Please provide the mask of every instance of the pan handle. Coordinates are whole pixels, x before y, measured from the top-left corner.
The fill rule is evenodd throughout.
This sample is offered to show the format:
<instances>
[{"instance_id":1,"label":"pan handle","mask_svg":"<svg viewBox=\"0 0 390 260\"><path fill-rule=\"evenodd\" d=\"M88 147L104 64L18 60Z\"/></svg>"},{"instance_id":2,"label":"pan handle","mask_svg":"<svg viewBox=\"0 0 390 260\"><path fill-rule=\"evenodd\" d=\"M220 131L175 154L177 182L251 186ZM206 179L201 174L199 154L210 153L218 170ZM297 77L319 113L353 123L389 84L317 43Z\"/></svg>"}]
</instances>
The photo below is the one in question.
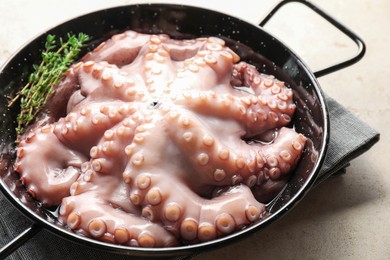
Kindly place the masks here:
<instances>
[{"instance_id":1,"label":"pan handle","mask_svg":"<svg viewBox=\"0 0 390 260\"><path fill-rule=\"evenodd\" d=\"M365 45L363 41L360 37L343 25L328 14L312 3L308 1L304 0L283 0L276 5L270 12L267 16L260 21L259 26L263 27L274 15L280 8L289 3L293 2L297 2L303 4L318 14L333 25L347 36L357 44L358 50L356 54L350 58L346 60L327 67L313 73L316 77L320 77L331 73L349 66L357 62L364 56L366 49Z\"/></svg>"},{"instance_id":2,"label":"pan handle","mask_svg":"<svg viewBox=\"0 0 390 260\"><path fill-rule=\"evenodd\" d=\"M0 249L0 259L4 259L31 238L36 234L42 229L40 225L34 223L11 241Z\"/></svg>"}]
</instances>

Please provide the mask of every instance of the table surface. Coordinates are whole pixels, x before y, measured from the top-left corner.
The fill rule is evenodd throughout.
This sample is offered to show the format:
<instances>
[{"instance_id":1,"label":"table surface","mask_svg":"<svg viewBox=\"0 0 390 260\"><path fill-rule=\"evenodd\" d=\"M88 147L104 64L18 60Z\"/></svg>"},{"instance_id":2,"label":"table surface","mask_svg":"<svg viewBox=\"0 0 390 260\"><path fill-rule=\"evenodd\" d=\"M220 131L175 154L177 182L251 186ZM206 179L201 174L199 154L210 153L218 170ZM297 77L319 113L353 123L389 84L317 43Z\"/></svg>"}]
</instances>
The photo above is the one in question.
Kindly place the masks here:
<instances>
[{"instance_id":1,"label":"table surface","mask_svg":"<svg viewBox=\"0 0 390 260\"><path fill-rule=\"evenodd\" d=\"M330 0L312 0L318 5L360 35L368 45L365 57L358 63L350 67L318 79L324 91L381 133L381 141L370 150L352 162L345 175L330 179L313 189L298 206L276 223L246 239L226 247L204 253L196 259L252 259L256 258L267 259L388 259L390 255L390 177L389 173L390 163L389 157L390 91L386 77L390 72L390 17L387 13L390 9L390 1L386 0L346 0L342 1ZM0 2L0 64L4 63L16 50L32 37L52 26L83 13L111 6L136 3L155 2L185 3L218 10L256 24L277 1L273 0L241 1L217 1L203 0L182 1L178 0L164 1L97 0L91 1L8 0ZM283 9L265 28L293 49L315 70L349 57L357 50L354 44L336 31L327 23L301 5L292 4Z\"/></svg>"}]
</instances>

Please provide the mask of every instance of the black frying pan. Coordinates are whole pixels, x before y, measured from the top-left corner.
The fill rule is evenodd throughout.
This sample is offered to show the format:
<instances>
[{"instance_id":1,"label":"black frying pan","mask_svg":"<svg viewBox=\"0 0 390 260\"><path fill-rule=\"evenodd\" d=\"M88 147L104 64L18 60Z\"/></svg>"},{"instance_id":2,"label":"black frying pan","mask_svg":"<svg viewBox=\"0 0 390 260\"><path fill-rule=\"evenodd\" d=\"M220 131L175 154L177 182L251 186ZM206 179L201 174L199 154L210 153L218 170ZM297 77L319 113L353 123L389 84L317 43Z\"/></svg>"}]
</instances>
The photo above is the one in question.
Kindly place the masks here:
<instances>
[{"instance_id":1,"label":"black frying pan","mask_svg":"<svg viewBox=\"0 0 390 260\"><path fill-rule=\"evenodd\" d=\"M297 55L281 42L261 28L282 5L294 1L288 0L278 4L262 22L257 26L216 11L181 5L159 4L131 5L99 11L78 17L55 27L32 40L11 57L1 70L0 77L0 136L1 140L0 151L0 189L10 202L35 223L6 246L1 249L0 258L4 257L34 235L42 228L46 229L66 239L83 245L113 253L149 256L166 256L190 254L225 245L242 238L262 229L286 213L304 196L315 181L325 157L329 134L329 122L326 103L316 78L355 63L364 55L365 47L360 38L322 11L307 1L296 1L304 4L322 16L356 42L359 48L357 54L348 60L313 73ZM12 96L24 83L31 70L33 63L37 63L48 33L63 37L69 32L83 32L94 37L88 48L92 49L113 34L129 29L145 33L165 33L174 38L189 38L205 36L218 36L224 38L230 47L238 53L242 59L256 65L261 72L272 74L288 83L294 92L294 100L297 106L294 122L295 129L310 138L312 142L306 150L292 177L281 193L266 206L271 216L233 234L211 241L193 245L168 248L139 248L110 244L79 236L57 225L55 216L30 198L11 167L15 154L15 119L19 109L9 110L5 96Z\"/></svg>"}]
</instances>

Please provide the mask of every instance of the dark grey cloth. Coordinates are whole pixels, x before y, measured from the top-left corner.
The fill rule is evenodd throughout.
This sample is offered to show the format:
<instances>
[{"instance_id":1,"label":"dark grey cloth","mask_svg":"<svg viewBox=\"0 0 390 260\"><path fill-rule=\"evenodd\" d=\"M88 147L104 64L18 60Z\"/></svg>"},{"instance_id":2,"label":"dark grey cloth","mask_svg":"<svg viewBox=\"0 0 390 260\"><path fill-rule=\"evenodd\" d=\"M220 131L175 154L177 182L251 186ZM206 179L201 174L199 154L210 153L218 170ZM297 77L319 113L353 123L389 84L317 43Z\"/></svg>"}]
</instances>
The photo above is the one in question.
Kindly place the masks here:
<instances>
[{"instance_id":1,"label":"dark grey cloth","mask_svg":"<svg viewBox=\"0 0 390 260\"><path fill-rule=\"evenodd\" d=\"M330 116L330 141L326 158L319 177L318 181L322 181L334 174L342 172L351 160L368 150L374 144L379 140L379 135L376 131L356 117L333 99L327 98ZM10 255L7 259L17 260L34 259L97 259L101 260L108 259L142 259L138 257L121 256L95 250L82 246L73 243L56 236L45 230L42 230L18 249ZM3 246L32 224L30 221L20 213L0 194L0 246ZM175 259L192 258L190 257L179 257Z\"/></svg>"},{"instance_id":2,"label":"dark grey cloth","mask_svg":"<svg viewBox=\"0 0 390 260\"><path fill-rule=\"evenodd\" d=\"M353 159L357 157L369 149L378 141L380 136L378 132L358 118L336 101L330 97L326 97L326 99L328 106L330 121L330 137L328 149L325 161L322 167L318 178L317 183L327 179L329 176L345 172L345 169Z\"/></svg>"}]
</instances>

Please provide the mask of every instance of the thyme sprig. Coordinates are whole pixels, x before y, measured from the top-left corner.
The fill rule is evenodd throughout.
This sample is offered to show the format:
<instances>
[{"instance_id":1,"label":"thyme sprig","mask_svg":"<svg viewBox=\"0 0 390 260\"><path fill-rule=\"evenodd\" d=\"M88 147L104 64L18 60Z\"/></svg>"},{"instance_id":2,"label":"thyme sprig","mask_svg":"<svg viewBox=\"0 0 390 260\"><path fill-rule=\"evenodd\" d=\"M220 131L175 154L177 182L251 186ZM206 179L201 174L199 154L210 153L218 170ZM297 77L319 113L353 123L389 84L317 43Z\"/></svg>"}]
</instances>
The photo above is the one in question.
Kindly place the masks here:
<instances>
[{"instance_id":1,"label":"thyme sprig","mask_svg":"<svg viewBox=\"0 0 390 260\"><path fill-rule=\"evenodd\" d=\"M33 122L54 91L55 87L60 81L71 64L74 62L85 43L89 38L89 36L83 33L76 35L68 34L66 41L61 38L57 40L55 35L49 34L47 37L44 50L41 56L42 61L39 65L35 64L33 66L34 71L29 76L27 84L19 91L13 99L8 102L8 107L11 107L16 101L20 99L20 112L17 118L18 125L16 131L18 135L24 132L26 127Z\"/></svg>"}]
</instances>

